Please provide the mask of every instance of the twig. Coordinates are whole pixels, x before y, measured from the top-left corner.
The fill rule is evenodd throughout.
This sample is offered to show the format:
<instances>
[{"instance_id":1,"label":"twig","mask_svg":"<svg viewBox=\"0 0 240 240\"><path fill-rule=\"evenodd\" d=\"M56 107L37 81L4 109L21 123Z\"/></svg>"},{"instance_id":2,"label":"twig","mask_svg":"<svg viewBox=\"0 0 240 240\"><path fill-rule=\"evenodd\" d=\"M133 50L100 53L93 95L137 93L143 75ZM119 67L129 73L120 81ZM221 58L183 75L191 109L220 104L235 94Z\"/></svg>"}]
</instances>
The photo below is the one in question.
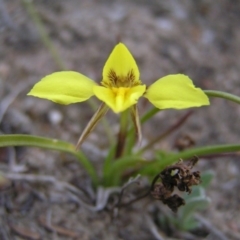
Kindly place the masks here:
<instances>
[{"instance_id":1,"label":"twig","mask_svg":"<svg viewBox=\"0 0 240 240\"><path fill-rule=\"evenodd\" d=\"M206 219L198 214L196 214L195 217L205 228L215 236L214 238L215 238L219 240L228 240L228 239L224 234L211 224L211 222L210 222Z\"/></svg>"},{"instance_id":2,"label":"twig","mask_svg":"<svg viewBox=\"0 0 240 240\"><path fill-rule=\"evenodd\" d=\"M26 171L27 169L26 165L21 165L16 163L16 152L14 147L9 147L7 148L8 152L9 162L8 160L10 170L11 172L15 172L17 173Z\"/></svg>"},{"instance_id":3,"label":"twig","mask_svg":"<svg viewBox=\"0 0 240 240\"><path fill-rule=\"evenodd\" d=\"M16 152L14 147L7 147L6 150L7 150L8 158L8 167L2 164L1 166L0 164L0 169L5 171L6 169L6 172L9 168L11 172L17 172L15 173L23 172L27 170L27 167L25 165L17 164L16 161ZM0 134L3 135L4 133L3 134L0 130Z\"/></svg>"},{"instance_id":4,"label":"twig","mask_svg":"<svg viewBox=\"0 0 240 240\"><path fill-rule=\"evenodd\" d=\"M128 187L133 184L139 184L139 179L141 175L140 174L138 175L134 178L130 178L127 183L124 184L119 195L118 203L117 203L115 207L119 208L121 206L121 202L124 192L126 189Z\"/></svg>"},{"instance_id":5,"label":"twig","mask_svg":"<svg viewBox=\"0 0 240 240\"><path fill-rule=\"evenodd\" d=\"M151 233L152 233L156 240L164 240L164 239L160 234L155 224L152 219L151 219L149 215L145 215L145 219L147 224L149 228Z\"/></svg>"},{"instance_id":6,"label":"twig","mask_svg":"<svg viewBox=\"0 0 240 240\"><path fill-rule=\"evenodd\" d=\"M68 183L61 181L60 181L55 178L51 176L39 175L24 174L8 173L2 173L4 177L5 177L11 180L16 180L34 182L38 182L49 183L53 184L56 188L63 190L67 190L74 194L78 196L82 196L83 194L81 191L72 185ZM94 207L89 205L79 198L78 199L78 203L79 203L88 209L94 211Z\"/></svg>"},{"instance_id":7,"label":"twig","mask_svg":"<svg viewBox=\"0 0 240 240\"><path fill-rule=\"evenodd\" d=\"M40 224L49 231L54 232L56 234L62 235L63 236L70 237L71 239L75 239L81 234L77 232L63 227L61 226L55 225L50 222L42 216L40 216L39 221Z\"/></svg>"},{"instance_id":8,"label":"twig","mask_svg":"<svg viewBox=\"0 0 240 240\"><path fill-rule=\"evenodd\" d=\"M164 132L160 135L158 136L147 144L146 146L139 150L138 154L142 153L151 147L155 144L159 142L166 137L183 125L187 120L193 113L192 109L191 111L189 111L185 114L176 122L171 126Z\"/></svg>"},{"instance_id":9,"label":"twig","mask_svg":"<svg viewBox=\"0 0 240 240\"><path fill-rule=\"evenodd\" d=\"M52 184L57 188L61 190L68 190L71 195L72 200L73 200L81 205L87 209L94 212L99 211L105 208L105 207L108 202L109 197L114 193L119 193L122 189L118 187L109 188L105 189L101 187L98 188L97 192L96 201L96 205L94 206L88 204L80 198L80 197L84 195L85 196L84 192L79 190L79 189L70 184L66 182L60 181L57 179L51 176L39 175L26 174L6 173L2 173L4 177L5 177L11 180L17 180L33 182L51 183Z\"/></svg>"},{"instance_id":10,"label":"twig","mask_svg":"<svg viewBox=\"0 0 240 240\"><path fill-rule=\"evenodd\" d=\"M1 216L0 221L0 239L4 240L8 240L13 238L12 237L10 233L9 228L7 226L6 222L5 217Z\"/></svg>"},{"instance_id":11,"label":"twig","mask_svg":"<svg viewBox=\"0 0 240 240\"><path fill-rule=\"evenodd\" d=\"M140 199L144 198L150 194L151 189L150 189L145 193L144 194L133 199L126 203L121 203L121 200L125 189L130 185L134 183L139 183L138 178L139 180L140 175L138 175L134 178L131 178L122 188L119 198L119 200L115 207L114 212L115 210L114 215L118 214L117 213L117 211L120 207L124 207L129 205L135 202L140 200Z\"/></svg>"},{"instance_id":12,"label":"twig","mask_svg":"<svg viewBox=\"0 0 240 240\"><path fill-rule=\"evenodd\" d=\"M17 224L9 223L9 226L14 233L22 238L26 239L35 240L39 240L41 239L41 235L36 231L30 230L32 229L25 227L27 226L18 226Z\"/></svg>"},{"instance_id":13,"label":"twig","mask_svg":"<svg viewBox=\"0 0 240 240\"><path fill-rule=\"evenodd\" d=\"M106 205L111 194L115 193L119 193L121 189L118 187L114 187L105 189L101 187L99 187L97 193L96 210L97 211L99 211L105 208Z\"/></svg>"},{"instance_id":14,"label":"twig","mask_svg":"<svg viewBox=\"0 0 240 240\"><path fill-rule=\"evenodd\" d=\"M14 87L14 91L13 91L7 95L4 99L1 100L0 107L0 122L1 122L8 108L20 93L25 90L25 89L31 85L31 83L29 82L25 84L22 84L22 83Z\"/></svg>"}]
</instances>

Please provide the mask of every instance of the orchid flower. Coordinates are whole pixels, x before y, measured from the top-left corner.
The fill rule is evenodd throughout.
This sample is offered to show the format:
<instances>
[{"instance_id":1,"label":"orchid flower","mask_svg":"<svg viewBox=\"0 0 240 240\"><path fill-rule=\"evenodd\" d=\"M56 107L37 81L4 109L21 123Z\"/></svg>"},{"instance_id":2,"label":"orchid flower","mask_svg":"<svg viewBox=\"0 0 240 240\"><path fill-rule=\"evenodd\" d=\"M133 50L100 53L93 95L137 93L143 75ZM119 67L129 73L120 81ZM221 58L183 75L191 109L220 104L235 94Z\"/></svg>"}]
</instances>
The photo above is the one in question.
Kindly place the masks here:
<instances>
[{"instance_id":1,"label":"orchid flower","mask_svg":"<svg viewBox=\"0 0 240 240\"><path fill-rule=\"evenodd\" d=\"M199 88L195 87L188 76L181 74L168 75L159 79L147 87L140 79L140 75L138 67L132 55L128 49L123 43L119 43L115 47L107 60L103 69L103 77L100 84L89 78L77 72L71 71L66 71L56 72L45 77L36 83L28 95L50 100L57 103L67 105L72 103L83 102L95 95L103 103L94 115L83 132L78 142L78 148L82 142L93 129L110 107L115 113L121 113L130 107L133 111L133 115L135 119L134 124L138 126L138 115L136 105L140 97L146 97L157 109L183 109L193 107L199 107L205 105L209 105L209 100L205 93Z\"/></svg>"}]
</instances>

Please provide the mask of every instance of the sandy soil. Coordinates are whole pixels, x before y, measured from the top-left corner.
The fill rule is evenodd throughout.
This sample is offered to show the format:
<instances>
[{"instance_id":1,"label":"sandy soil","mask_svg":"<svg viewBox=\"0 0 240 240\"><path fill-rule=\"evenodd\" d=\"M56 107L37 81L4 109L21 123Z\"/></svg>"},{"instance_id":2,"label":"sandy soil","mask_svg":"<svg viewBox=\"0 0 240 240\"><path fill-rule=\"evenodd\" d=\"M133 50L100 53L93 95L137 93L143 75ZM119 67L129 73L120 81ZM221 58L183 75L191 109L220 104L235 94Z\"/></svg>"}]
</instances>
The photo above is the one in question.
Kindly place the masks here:
<instances>
[{"instance_id":1,"label":"sandy soil","mask_svg":"<svg viewBox=\"0 0 240 240\"><path fill-rule=\"evenodd\" d=\"M190 76L196 85L204 89L223 90L240 96L240 50L239 46L240 38L240 2L231 0L213 1L208 0L196 1L175 0L167 1L150 1L68 0L49 1L45 0L35 1L35 8L44 26L44 30L38 28L27 5L22 1L0 0L0 102L1 134L18 133L25 133L60 139L75 143L93 112L87 103L64 106L25 96L32 85L45 75L64 68L78 71L97 81L101 80L102 68L114 45L120 40L126 44L133 54L140 68L142 81L148 84L165 75L172 73L183 73ZM96 212L87 209L77 202L75 198L61 187L46 180L37 182L17 180L3 183L12 185L8 188L0 191L0 239L42 239L121 240L140 240L161 239L159 233L166 239L171 239L156 223L155 213L163 211L172 214L161 203L149 198L121 210L117 218L113 218L111 211L107 210ZM214 173L214 178L206 193L211 199L211 203L206 211L198 213L209 229L207 238L187 234L177 236L177 230L171 230L176 239L240 239L240 212L239 178L240 164L238 156L230 156L225 158L201 159L197 167L202 171L211 169ZM50 176L60 181L72 184L80 189L90 190L90 183L87 174L71 155L31 148L5 148L0 150L0 169L14 178L18 174L29 174L37 176ZM220 143L239 143L239 127L240 109L238 105L219 99L211 99L211 106L195 110L194 114L180 130L160 144L156 144L155 149L171 150L177 135L188 134L196 141L196 146L201 146ZM97 168L105 156L108 142L102 137L99 143L99 136L103 135L103 129L99 125L83 145L83 150ZM176 121L185 111L166 110L156 115L143 129L144 141L149 141L157 134L156 128L162 131ZM117 130L118 117L111 113L107 115L113 131ZM42 40L43 30L51 38L52 52L47 48L48 42ZM143 100L140 104L140 114L148 106ZM141 185L149 186L144 178Z\"/></svg>"}]
</instances>

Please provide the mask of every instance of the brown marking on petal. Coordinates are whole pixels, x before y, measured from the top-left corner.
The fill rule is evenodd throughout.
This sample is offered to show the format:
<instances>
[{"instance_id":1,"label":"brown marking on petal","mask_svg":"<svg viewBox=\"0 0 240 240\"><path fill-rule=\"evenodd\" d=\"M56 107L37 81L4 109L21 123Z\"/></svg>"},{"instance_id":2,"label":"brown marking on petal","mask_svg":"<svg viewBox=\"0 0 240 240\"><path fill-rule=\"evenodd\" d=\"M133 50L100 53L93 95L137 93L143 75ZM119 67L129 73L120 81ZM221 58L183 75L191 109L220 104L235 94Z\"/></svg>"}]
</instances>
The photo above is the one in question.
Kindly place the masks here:
<instances>
[{"instance_id":1,"label":"brown marking on petal","mask_svg":"<svg viewBox=\"0 0 240 240\"><path fill-rule=\"evenodd\" d=\"M136 82L135 79L136 81L135 76L133 70L131 69L128 73L126 79L126 81L130 83L131 85L132 86L136 86ZM137 84L138 86L138 83Z\"/></svg>"},{"instance_id":2,"label":"brown marking on petal","mask_svg":"<svg viewBox=\"0 0 240 240\"><path fill-rule=\"evenodd\" d=\"M107 76L108 77L107 81L106 79L101 82L102 85L109 88L112 88L127 87L125 88L137 86L141 84L141 82L138 78L137 80L136 77L134 73L133 69L132 69L128 72L126 76L118 76L114 70L112 69L111 68Z\"/></svg>"},{"instance_id":3,"label":"brown marking on petal","mask_svg":"<svg viewBox=\"0 0 240 240\"><path fill-rule=\"evenodd\" d=\"M110 82L110 85L114 86L112 87L117 87L117 85L120 81L120 79L117 75L116 72L114 72L111 68L108 74L108 78Z\"/></svg>"}]
</instances>

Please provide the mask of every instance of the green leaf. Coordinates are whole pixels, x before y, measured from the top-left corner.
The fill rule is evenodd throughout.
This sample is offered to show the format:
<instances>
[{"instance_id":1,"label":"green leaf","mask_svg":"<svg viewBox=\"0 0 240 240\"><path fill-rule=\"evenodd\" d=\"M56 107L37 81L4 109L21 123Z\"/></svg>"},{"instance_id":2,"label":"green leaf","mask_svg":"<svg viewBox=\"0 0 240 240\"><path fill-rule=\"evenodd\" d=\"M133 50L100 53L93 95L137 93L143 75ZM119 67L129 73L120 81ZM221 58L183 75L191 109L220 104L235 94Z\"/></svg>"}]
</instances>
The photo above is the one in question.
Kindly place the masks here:
<instances>
[{"instance_id":1,"label":"green leaf","mask_svg":"<svg viewBox=\"0 0 240 240\"><path fill-rule=\"evenodd\" d=\"M205 189L209 186L214 176L214 172L211 170L207 171L206 171L202 173L201 174L201 182L200 186L201 186Z\"/></svg>"},{"instance_id":2,"label":"green leaf","mask_svg":"<svg viewBox=\"0 0 240 240\"><path fill-rule=\"evenodd\" d=\"M194 213L198 210L201 210L206 209L210 202L210 199L206 197L196 197L186 202L186 205L182 208L181 219L182 222L186 229L186 221L193 218ZM188 230L187 228L186 230Z\"/></svg>"},{"instance_id":3,"label":"green leaf","mask_svg":"<svg viewBox=\"0 0 240 240\"><path fill-rule=\"evenodd\" d=\"M118 185L121 177L122 175L127 169L139 167L144 165L148 164L148 161L145 160L138 156L126 156L119 158L114 162L113 163L109 169L109 173L107 177L108 181L111 181L111 185Z\"/></svg>"},{"instance_id":4,"label":"green leaf","mask_svg":"<svg viewBox=\"0 0 240 240\"><path fill-rule=\"evenodd\" d=\"M113 162L113 159L115 159L116 145L117 144L113 144L110 149L109 148L108 154L104 160L103 171L103 185L108 187L109 183L107 178L110 172L110 169Z\"/></svg>"},{"instance_id":5,"label":"green leaf","mask_svg":"<svg viewBox=\"0 0 240 240\"><path fill-rule=\"evenodd\" d=\"M83 153L75 150L75 146L67 142L55 139L46 138L42 137L29 135L14 134L12 135L1 135L0 138L0 147L18 146L35 147L47 149L60 151L69 153L75 156L83 166L86 170L90 176L95 186L98 184L98 180L96 172L90 161L87 159Z\"/></svg>"},{"instance_id":6,"label":"green leaf","mask_svg":"<svg viewBox=\"0 0 240 240\"><path fill-rule=\"evenodd\" d=\"M188 219L184 222L183 223L181 227L182 230L187 231L193 230L199 227L199 222L193 218L190 218Z\"/></svg>"},{"instance_id":7,"label":"green leaf","mask_svg":"<svg viewBox=\"0 0 240 240\"><path fill-rule=\"evenodd\" d=\"M188 160L192 158L194 156L202 157L216 154L225 153L237 152L240 151L240 144L224 144L222 145L214 145L202 147L193 148L177 153L167 153L165 157L163 159L161 153L159 158L158 154L156 154L156 159L149 161L148 166L144 165L144 168L140 169L140 173L143 175L149 175L154 173L156 174L161 171L168 166L173 164L181 159L184 160Z\"/></svg>"}]
</instances>

